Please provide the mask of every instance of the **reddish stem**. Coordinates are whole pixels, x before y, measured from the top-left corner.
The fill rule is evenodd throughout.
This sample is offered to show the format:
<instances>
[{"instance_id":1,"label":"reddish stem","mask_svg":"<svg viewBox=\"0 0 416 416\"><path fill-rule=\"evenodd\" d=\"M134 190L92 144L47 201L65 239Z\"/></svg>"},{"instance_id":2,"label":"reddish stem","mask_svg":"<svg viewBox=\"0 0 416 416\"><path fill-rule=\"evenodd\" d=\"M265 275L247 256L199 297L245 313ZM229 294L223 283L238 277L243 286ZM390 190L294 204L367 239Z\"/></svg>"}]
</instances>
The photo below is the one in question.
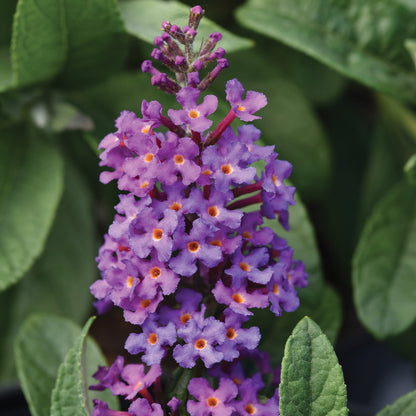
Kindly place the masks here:
<instances>
[{"instance_id":1,"label":"reddish stem","mask_svg":"<svg viewBox=\"0 0 416 416\"><path fill-rule=\"evenodd\" d=\"M259 181L261 182L258 182L240 187L233 189L234 198L242 195L247 194L260 190L262 185L263 181Z\"/></svg>"},{"instance_id":2,"label":"reddish stem","mask_svg":"<svg viewBox=\"0 0 416 416\"><path fill-rule=\"evenodd\" d=\"M261 192L257 194L247 198L232 202L232 203L227 206L227 209L237 209L249 206L250 205L262 202Z\"/></svg>"},{"instance_id":3,"label":"reddish stem","mask_svg":"<svg viewBox=\"0 0 416 416\"><path fill-rule=\"evenodd\" d=\"M148 388L145 388L141 390L140 389L139 393L142 397L148 400L150 404L153 404L154 402L154 400L152 396L147 389Z\"/></svg>"},{"instance_id":4,"label":"reddish stem","mask_svg":"<svg viewBox=\"0 0 416 416\"><path fill-rule=\"evenodd\" d=\"M229 113L225 117L218 125L214 131L215 132L212 132L207 140L206 145L212 145L216 143L222 134L226 129L232 122L236 117L236 116L235 112L231 109Z\"/></svg>"},{"instance_id":5,"label":"reddish stem","mask_svg":"<svg viewBox=\"0 0 416 416\"><path fill-rule=\"evenodd\" d=\"M161 123L171 131L175 133L180 137L184 137L186 134L185 130L179 126L175 125L169 118L161 114L160 117Z\"/></svg>"}]
</instances>

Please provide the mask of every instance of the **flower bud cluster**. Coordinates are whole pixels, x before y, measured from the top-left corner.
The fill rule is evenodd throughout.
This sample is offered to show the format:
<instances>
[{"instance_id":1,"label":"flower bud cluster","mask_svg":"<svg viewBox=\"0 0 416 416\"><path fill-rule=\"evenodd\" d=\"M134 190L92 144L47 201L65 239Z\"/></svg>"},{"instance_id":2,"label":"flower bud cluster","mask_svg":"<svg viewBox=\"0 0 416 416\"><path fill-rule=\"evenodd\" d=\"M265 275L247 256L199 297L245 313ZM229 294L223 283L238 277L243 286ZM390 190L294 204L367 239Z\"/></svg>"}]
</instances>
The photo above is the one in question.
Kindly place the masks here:
<instances>
[{"instance_id":1,"label":"flower bud cluster","mask_svg":"<svg viewBox=\"0 0 416 416\"><path fill-rule=\"evenodd\" d=\"M193 51L193 45L199 24L203 16L204 12L200 6L196 6L191 9L188 25L181 28L168 22L163 22L162 25L163 34L155 38L154 42L156 47L151 54L152 58L160 62L176 75L174 80L166 74L154 68L150 60L144 61L142 65L142 71L150 73L152 85L157 86L169 94L177 94L183 87L188 86L204 91L208 88L220 73L224 69L228 67L228 62L224 57L226 51L222 48L216 48L217 42L221 40L222 35L219 32L211 33L205 41L201 45L198 51ZM205 76L201 81L200 77L200 71L212 62L216 62L216 66L209 72Z\"/></svg>"},{"instance_id":2,"label":"flower bud cluster","mask_svg":"<svg viewBox=\"0 0 416 416\"><path fill-rule=\"evenodd\" d=\"M100 165L112 169L102 172L100 179L104 184L116 179L121 192L116 215L96 259L103 278L91 285L98 312L103 312L113 305L122 308L125 320L137 326L137 332L128 336L124 347L130 354L139 356L142 363L125 365L121 356L108 368L100 367L94 377L100 382L91 389L108 389L131 402L127 412L114 412L103 402L95 401L94 416L123 414L138 415L178 415L186 409L190 415L278 415L278 390L268 399L259 399L258 393L264 388L262 373L273 373L267 357L256 349L260 340L260 329L246 324L254 308L269 308L278 316L284 311L294 311L299 304L296 288L306 286L307 275L301 262L293 260L293 249L271 229L264 225L264 218L277 219L288 229L288 207L294 204L294 187L284 184L293 169L289 162L278 159L273 147L255 144L262 132L249 123L234 130L229 126L235 118L248 122L260 117L254 114L268 103L263 93L248 91L243 99L244 88L236 78L226 83L226 99L230 105L230 113L213 129L209 116L217 110L218 98L214 95L199 96L212 80L215 69L199 83L199 70L213 60L223 67L223 50L214 48L221 35L213 33L195 55L192 46L203 11L197 6L191 9L189 24L183 28L164 22L162 26L165 33L154 41L158 48L151 54L176 73L176 80L161 75L147 60L142 69L152 74L152 83L175 95L181 109L169 109L165 117L159 101L142 102L140 118L125 110L116 121L117 131L106 136L101 143ZM186 401L166 392L172 365L190 372ZM259 371L249 375L243 372L242 360L249 358L257 362ZM258 173L253 164L264 160L265 169ZM216 381L214 386L209 384L208 377Z\"/></svg>"}]
</instances>

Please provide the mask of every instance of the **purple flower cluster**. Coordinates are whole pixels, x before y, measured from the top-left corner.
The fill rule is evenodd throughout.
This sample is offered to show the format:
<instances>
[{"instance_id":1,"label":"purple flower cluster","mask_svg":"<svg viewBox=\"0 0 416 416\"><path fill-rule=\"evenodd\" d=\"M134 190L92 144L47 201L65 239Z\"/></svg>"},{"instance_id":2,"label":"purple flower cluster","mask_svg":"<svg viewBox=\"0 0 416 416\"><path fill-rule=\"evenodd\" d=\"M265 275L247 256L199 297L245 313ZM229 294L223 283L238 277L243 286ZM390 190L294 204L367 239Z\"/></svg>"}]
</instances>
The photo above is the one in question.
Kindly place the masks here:
<instances>
[{"instance_id":1,"label":"purple flower cluster","mask_svg":"<svg viewBox=\"0 0 416 416\"><path fill-rule=\"evenodd\" d=\"M124 347L130 354L139 356L141 364L125 364L120 356L109 368L100 367L94 376L99 381L92 389L110 389L112 393L131 401L127 412L111 411L105 403L95 400L94 416L119 415L178 415L186 409L191 416L221 415L278 415L278 390L268 399L257 395L264 387L261 374L273 373L266 356L256 349L260 340L260 329L246 325L253 308L269 308L278 316L284 311L294 311L299 304L296 288L306 286L307 275L301 262L292 260L293 249L270 228L264 226L263 218L277 219L288 229L288 206L294 204L294 187L284 184L291 172L291 163L278 159L273 146L259 146L256 142L262 133L250 123L234 130L229 126L236 117L245 122L260 118L254 114L268 103L264 94L252 91L246 93L237 78L226 83L226 99L230 105L230 112L214 129L208 117L216 111L219 99L213 95L200 96L222 69L228 66L223 49L214 49L221 35L214 32L195 53L192 46L203 11L197 6L192 8L188 26L180 28L167 22L162 23L163 34L155 39L156 48L151 55L175 73L175 80L155 69L149 60L141 68L152 75L152 84L176 96L181 109L170 109L163 116L161 103L142 101L142 118L125 110L115 122L117 131L106 136L101 143L100 165L112 169L102 173L100 179L104 184L116 179L122 194L115 208L117 213L97 257L102 277L91 286L91 292L97 298L96 307L101 314L114 305L122 308L125 320L137 326L137 333L130 333ZM173 365L191 373L186 400L164 394ZM255 361L259 370L250 376L244 373L242 363L247 358ZM200 72L214 60L217 66L200 81ZM265 161L264 172L258 172L252 163ZM215 388L208 383L207 376L216 381Z\"/></svg>"}]
</instances>

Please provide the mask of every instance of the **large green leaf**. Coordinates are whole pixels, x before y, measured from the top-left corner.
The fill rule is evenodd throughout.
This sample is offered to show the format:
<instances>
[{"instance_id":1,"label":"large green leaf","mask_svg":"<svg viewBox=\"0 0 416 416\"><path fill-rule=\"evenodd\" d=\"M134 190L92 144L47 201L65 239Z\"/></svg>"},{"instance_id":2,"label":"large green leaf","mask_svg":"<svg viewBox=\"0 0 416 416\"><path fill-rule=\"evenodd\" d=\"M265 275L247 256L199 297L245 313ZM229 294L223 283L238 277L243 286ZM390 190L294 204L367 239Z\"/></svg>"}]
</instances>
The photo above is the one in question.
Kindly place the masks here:
<instances>
[{"instance_id":1,"label":"large green leaf","mask_svg":"<svg viewBox=\"0 0 416 416\"><path fill-rule=\"evenodd\" d=\"M49 81L59 76L59 83L71 86L78 86L101 79L118 70L122 64L126 50L124 27L119 12L116 0L91 0L87 2L80 0L19 0L14 20L12 44L12 57L15 85L23 86L41 82Z\"/></svg>"},{"instance_id":2,"label":"large green leaf","mask_svg":"<svg viewBox=\"0 0 416 416\"><path fill-rule=\"evenodd\" d=\"M352 0L348 1L330 0L250 0L236 12L236 18L245 26L300 50L344 74L357 80L368 86L416 103L416 75L413 64L404 46L405 40L416 37L416 27L414 23L416 8L414 3L385 0Z\"/></svg>"},{"instance_id":3,"label":"large green leaf","mask_svg":"<svg viewBox=\"0 0 416 416\"><path fill-rule=\"evenodd\" d=\"M79 323L84 321L91 307L91 296L88 288L97 275L94 259L96 248L94 222L91 216L92 207L87 188L79 174L71 165L67 164L65 171L65 188L57 214L43 253L30 270L16 286L4 292L0 297L0 316L7 318L1 322L2 334L0 348L0 378L7 379L14 376L14 364L11 358L13 341L20 325L29 314L34 312L55 313L66 316Z\"/></svg>"},{"instance_id":4,"label":"large green leaf","mask_svg":"<svg viewBox=\"0 0 416 416\"><path fill-rule=\"evenodd\" d=\"M162 21L168 21L182 27L188 23L190 7L176 1L144 0L125 0L120 2L120 10L128 32L136 37L153 45L154 38L161 34L161 25ZM203 18L198 29L198 34L195 44L199 45L200 39L206 39L211 32L222 32L223 38L219 44L228 52L249 48L255 44L252 41L233 34L217 25L208 19Z\"/></svg>"},{"instance_id":5,"label":"large green leaf","mask_svg":"<svg viewBox=\"0 0 416 416\"><path fill-rule=\"evenodd\" d=\"M416 391L407 394L398 399L396 402L391 405L386 406L384 409L378 412L376 416L414 416L416 413Z\"/></svg>"},{"instance_id":6,"label":"large green leaf","mask_svg":"<svg viewBox=\"0 0 416 416\"><path fill-rule=\"evenodd\" d=\"M103 393L97 392L89 392L88 386L97 383L93 381L92 374L97 370L97 366L103 364L103 359L96 344L87 339L87 334L94 318L90 318L73 343L65 358L64 362L60 365L54 389L52 390L51 401L50 416L87 416L91 415L92 405L92 398L99 398L106 401L113 410L118 408L117 400L108 390Z\"/></svg>"},{"instance_id":7,"label":"large green leaf","mask_svg":"<svg viewBox=\"0 0 416 416\"><path fill-rule=\"evenodd\" d=\"M59 367L75 347L79 348L80 342L84 342L90 321L82 333L79 326L67 319L52 315L31 315L21 327L15 343L15 354L19 377L23 390L31 412L32 416L49 416L51 404L51 394L56 382ZM86 353L88 362L87 373L89 377L94 372L99 364L104 365L104 359L97 346L92 340L88 340ZM105 397L111 405L118 407L115 401L108 392ZM92 381L88 376L86 384Z\"/></svg>"},{"instance_id":8,"label":"large green leaf","mask_svg":"<svg viewBox=\"0 0 416 416\"><path fill-rule=\"evenodd\" d=\"M346 405L346 388L344 383L342 370L330 343L317 324L309 318L306 317L300 321L287 341L282 366L281 384L279 388L280 400L280 414L287 416L339 416L349 414Z\"/></svg>"},{"instance_id":9,"label":"large green leaf","mask_svg":"<svg viewBox=\"0 0 416 416\"><path fill-rule=\"evenodd\" d=\"M55 146L50 143L42 132L24 124L15 124L0 128L0 291L19 280L41 253L54 218L63 187L63 165L61 157Z\"/></svg>"},{"instance_id":10,"label":"large green leaf","mask_svg":"<svg viewBox=\"0 0 416 416\"><path fill-rule=\"evenodd\" d=\"M372 214L366 223L354 255L353 264L353 278L354 300L359 318L372 334L378 338L382 338L402 332L414 322L416 318L415 300L416 296L416 282L414 278L416 270L416 190L411 186L405 183L401 183L391 190L377 205Z\"/></svg>"}]
</instances>

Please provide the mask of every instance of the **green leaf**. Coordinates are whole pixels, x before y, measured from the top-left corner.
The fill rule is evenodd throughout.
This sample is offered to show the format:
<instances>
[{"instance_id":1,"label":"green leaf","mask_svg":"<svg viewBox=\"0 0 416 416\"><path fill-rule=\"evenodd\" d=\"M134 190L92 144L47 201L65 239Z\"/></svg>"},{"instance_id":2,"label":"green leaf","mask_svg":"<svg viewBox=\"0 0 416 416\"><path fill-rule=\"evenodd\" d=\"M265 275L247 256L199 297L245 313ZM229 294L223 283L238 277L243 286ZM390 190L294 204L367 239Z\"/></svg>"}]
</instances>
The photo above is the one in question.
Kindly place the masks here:
<instances>
[{"instance_id":1,"label":"green leaf","mask_svg":"<svg viewBox=\"0 0 416 416\"><path fill-rule=\"evenodd\" d=\"M80 86L102 79L121 68L126 51L126 41L123 24L119 12L116 0L93 0L86 2L82 0L38 0L34 2L30 0L19 0L17 11L14 18L12 44L12 57L15 85L24 86L52 80L59 76L59 82L67 86Z\"/></svg>"},{"instance_id":2,"label":"green leaf","mask_svg":"<svg viewBox=\"0 0 416 416\"><path fill-rule=\"evenodd\" d=\"M405 395L400 398L394 403L385 407L384 409L378 412L376 416L414 416L416 413L416 390Z\"/></svg>"},{"instance_id":3,"label":"green leaf","mask_svg":"<svg viewBox=\"0 0 416 416\"><path fill-rule=\"evenodd\" d=\"M375 337L382 338L400 333L410 326L416 319L415 299L416 295L416 282L414 278L416 267L416 190L411 186L405 183L401 183L394 188L379 202L365 225L353 258L353 282L354 300L357 312L361 321Z\"/></svg>"},{"instance_id":4,"label":"green leaf","mask_svg":"<svg viewBox=\"0 0 416 416\"><path fill-rule=\"evenodd\" d=\"M0 47L0 93L3 92L11 87L13 83L12 76L12 72L11 61L9 55L9 49L4 47Z\"/></svg>"},{"instance_id":5,"label":"green leaf","mask_svg":"<svg viewBox=\"0 0 416 416\"><path fill-rule=\"evenodd\" d=\"M377 0L366 1L356 0L341 2L334 0L316 0L307 2L299 0L250 0L236 11L236 17L241 24L272 38L280 41L311 56L342 73L368 86L416 103L416 74L410 58L404 47L405 40L416 37L416 28L414 24L415 6L401 1Z\"/></svg>"},{"instance_id":6,"label":"green leaf","mask_svg":"<svg viewBox=\"0 0 416 416\"><path fill-rule=\"evenodd\" d=\"M61 157L55 146L50 143L42 132L27 125L17 124L0 129L0 277L0 291L19 280L41 253L54 218L63 187L63 165Z\"/></svg>"},{"instance_id":7,"label":"green leaf","mask_svg":"<svg viewBox=\"0 0 416 416\"><path fill-rule=\"evenodd\" d=\"M287 341L282 366L281 384L279 388L280 400L280 414L287 416L330 416L347 415L348 411L346 407L346 388L344 383L342 370L330 343L317 324L309 318L306 317L300 321Z\"/></svg>"},{"instance_id":8,"label":"green leaf","mask_svg":"<svg viewBox=\"0 0 416 416\"><path fill-rule=\"evenodd\" d=\"M405 41L405 46L409 52L416 66L416 40L409 39Z\"/></svg>"},{"instance_id":9,"label":"green leaf","mask_svg":"<svg viewBox=\"0 0 416 416\"><path fill-rule=\"evenodd\" d=\"M14 13L16 9L17 0L2 0L0 3L0 46L4 46L9 47L11 39L11 33L13 18Z\"/></svg>"},{"instance_id":10,"label":"green leaf","mask_svg":"<svg viewBox=\"0 0 416 416\"><path fill-rule=\"evenodd\" d=\"M405 165L404 168L405 174L406 172L407 179L410 184L415 186L416 184L416 154L413 154L408 160Z\"/></svg>"},{"instance_id":11,"label":"green leaf","mask_svg":"<svg viewBox=\"0 0 416 416\"><path fill-rule=\"evenodd\" d=\"M89 407L88 397L88 386L86 382L85 349L86 336L94 318L90 318L82 330L81 334L77 338L75 342L67 354L64 361L59 368L55 386L52 392L51 399L51 416L82 416L87 416L91 414Z\"/></svg>"},{"instance_id":12,"label":"green leaf","mask_svg":"<svg viewBox=\"0 0 416 416\"><path fill-rule=\"evenodd\" d=\"M59 317L44 315L31 315L24 323L20 329L15 344L15 358L20 381L27 401L33 416L45 416L49 415L50 405L50 396L56 380L58 369L72 345L79 335L80 330L77 325L66 319Z\"/></svg>"},{"instance_id":13,"label":"green leaf","mask_svg":"<svg viewBox=\"0 0 416 416\"><path fill-rule=\"evenodd\" d=\"M94 260L96 249L94 222L91 217L92 207L87 188L79 174L71 165L67 163L65 171L65 189L50 233L43 253L30 270L17 285L0 295L0 316L6 317L2 326L2 338L0 354L0 377L4 379L12 377L14 373L14 362L10 358L12 354L12 345L19 327L29 314L34 312L55 313L66 316L79 323L84 321L90 310L92 297L89 292L89 286L97 276L96 266Z\"/></svg>"},{"instance_id":14,"label":"green leaf","mask_svg":"<svg viewBox=\"0 0 416 416\"><path fill-rule=\"evenodd\" d=\"M175 1L141 0L125 0L120 2L120 6L121 14L125 22L127 31L132 35L140 39L153 45L154 38L161 35L161 22L168 21L181 27L188 23L190 7L181 3ZM198 34L196 38L195 45L199 45L201 39L206 39L211 32L221 32L223 37L219 45L228 52L249 48L253 46L254 42L248 39L243 38L233 34L214 23L208 19L203 18L198 29Z\"/></svg>"}]
</instances>

